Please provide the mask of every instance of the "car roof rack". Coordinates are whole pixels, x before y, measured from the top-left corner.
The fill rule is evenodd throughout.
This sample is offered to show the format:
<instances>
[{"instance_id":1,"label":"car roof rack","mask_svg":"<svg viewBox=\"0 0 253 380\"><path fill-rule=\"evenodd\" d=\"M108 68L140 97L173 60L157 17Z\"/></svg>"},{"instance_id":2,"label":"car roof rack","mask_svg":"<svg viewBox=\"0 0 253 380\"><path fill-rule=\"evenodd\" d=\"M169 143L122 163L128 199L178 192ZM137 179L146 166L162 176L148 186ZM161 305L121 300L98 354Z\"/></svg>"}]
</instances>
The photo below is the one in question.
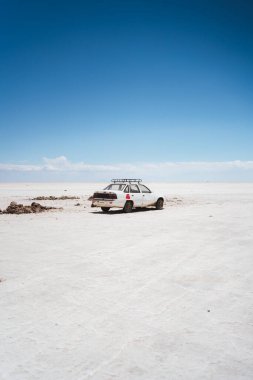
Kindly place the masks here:
<instances>
[{"instance_id":1,"label":"car roof rack","mask_svg":"<svg viewBox=\"0 0 253 380\"><path fill-rule=\"evenodd\" d=\"M116 183L120 182L121 183L123 182L124 183L126 182L131 183L135 182L138 183L142 182L142 179L112 179L111 182Z\"/></svg>"}]
</instances>

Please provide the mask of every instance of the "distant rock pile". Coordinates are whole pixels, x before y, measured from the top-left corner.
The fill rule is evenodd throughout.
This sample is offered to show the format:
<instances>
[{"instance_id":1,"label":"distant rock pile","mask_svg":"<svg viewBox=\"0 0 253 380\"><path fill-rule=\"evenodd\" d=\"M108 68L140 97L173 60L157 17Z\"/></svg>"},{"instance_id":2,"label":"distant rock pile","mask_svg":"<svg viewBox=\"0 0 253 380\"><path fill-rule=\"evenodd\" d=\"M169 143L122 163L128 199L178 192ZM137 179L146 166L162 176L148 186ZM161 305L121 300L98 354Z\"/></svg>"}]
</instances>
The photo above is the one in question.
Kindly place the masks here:
<instances>
[{"instance_id":1,"label":"distant rock pile","mask_svg":"<svg viewBox=\"0 0 253 380\"><path fill-rule=\"evenodd\" d=\"M43 206L38 203L34 202L30 205L17 204L16 202L11 202L9 206L5 209L7 210L0 211L1 214L21 214L40 213L49 210L54 209L58 209L54 207L49 207Z\"/></svg>"},{"instance_id":2,"label":"distant rock pile","mask_svg":"<svg viewBox=\"0 0 253 380\"><path fill-rule=\"evenodd\" d=\"M73 199L71 200L76 199L80 199L80 197L74 196L62 196L58 197L52 196L39 196L32 199L33 200L64 200Z\"/></svg>"}]
</instances>

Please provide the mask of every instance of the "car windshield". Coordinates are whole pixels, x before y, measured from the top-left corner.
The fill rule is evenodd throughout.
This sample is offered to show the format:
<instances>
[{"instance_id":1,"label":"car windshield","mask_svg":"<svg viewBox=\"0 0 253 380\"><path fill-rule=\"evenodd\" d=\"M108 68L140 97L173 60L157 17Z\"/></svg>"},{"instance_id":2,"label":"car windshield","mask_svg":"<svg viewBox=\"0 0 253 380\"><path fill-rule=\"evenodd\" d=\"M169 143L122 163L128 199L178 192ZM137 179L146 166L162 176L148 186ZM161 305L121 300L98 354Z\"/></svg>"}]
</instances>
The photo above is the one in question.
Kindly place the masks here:
<instances>
[{"instance_id":1,"label":"car windshield","mask_svg":"<svg viewBox=\"0 0 253 380\"><path fill-rule=\"evenodd\" d=\"M125 186L125 184L111 184L107 186L104 190L108 190L119 191L123 191L123 190Z\"/></svg>"}]
</instances>

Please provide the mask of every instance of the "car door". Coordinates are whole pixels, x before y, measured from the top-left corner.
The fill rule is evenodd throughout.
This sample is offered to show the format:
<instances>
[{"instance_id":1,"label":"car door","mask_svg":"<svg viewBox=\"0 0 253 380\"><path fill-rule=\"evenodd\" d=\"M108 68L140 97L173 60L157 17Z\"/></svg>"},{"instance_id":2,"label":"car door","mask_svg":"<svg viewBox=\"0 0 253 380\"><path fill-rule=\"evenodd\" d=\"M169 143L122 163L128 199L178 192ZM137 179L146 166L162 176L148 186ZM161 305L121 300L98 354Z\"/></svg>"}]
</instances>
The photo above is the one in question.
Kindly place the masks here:
<instances>
[{"instance_id":1,"label":"car door","mask_svg":"<svg viewBox=\"0 0 253 380\"><path fill-rule=\"evenodd\" d=\"M145 185L139 184L139 187L142 193L142 199L143 207L146 207L151 205L154 204L154 195Z\"/></svg>"},{"instance_id":2,"label":"car door","mask_svg":"<svg viewBox=\"0 0 253 380\"><path fill-rule=\"evenodd\" d=\"M143 205L142 193L141 193L139 188L138 185L134 184L131 184L130 187L130 198L133 202L134 203L134 207L142 207Z\"/></svg>"}]
</instances>

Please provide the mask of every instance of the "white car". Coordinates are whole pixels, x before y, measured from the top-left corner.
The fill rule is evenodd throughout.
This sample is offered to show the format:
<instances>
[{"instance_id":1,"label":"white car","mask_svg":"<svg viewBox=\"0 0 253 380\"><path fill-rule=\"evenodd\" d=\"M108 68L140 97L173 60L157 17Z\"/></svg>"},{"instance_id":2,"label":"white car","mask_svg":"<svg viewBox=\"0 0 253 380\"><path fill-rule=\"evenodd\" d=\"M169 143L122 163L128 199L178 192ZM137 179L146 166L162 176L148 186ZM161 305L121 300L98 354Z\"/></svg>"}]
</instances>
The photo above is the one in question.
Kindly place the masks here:
<instances>
[{"instance_id":1,"label":"white car","mask_svg":"<svg viewBox=\"0 0 253 380\"><path fill-rule=\"evenodd\" d=\"M160 194L154 193L145 185L141 184L142 180L138 179L113 179L109 185L102 191L97 191L93 194L91 207L101 207L102 211L107 212L112 208L122 208L125 213L131 212L133 208L143 208L153 206L160 211L163 207L164 203L164 197Z\"/></svg>"}]
</instances>

